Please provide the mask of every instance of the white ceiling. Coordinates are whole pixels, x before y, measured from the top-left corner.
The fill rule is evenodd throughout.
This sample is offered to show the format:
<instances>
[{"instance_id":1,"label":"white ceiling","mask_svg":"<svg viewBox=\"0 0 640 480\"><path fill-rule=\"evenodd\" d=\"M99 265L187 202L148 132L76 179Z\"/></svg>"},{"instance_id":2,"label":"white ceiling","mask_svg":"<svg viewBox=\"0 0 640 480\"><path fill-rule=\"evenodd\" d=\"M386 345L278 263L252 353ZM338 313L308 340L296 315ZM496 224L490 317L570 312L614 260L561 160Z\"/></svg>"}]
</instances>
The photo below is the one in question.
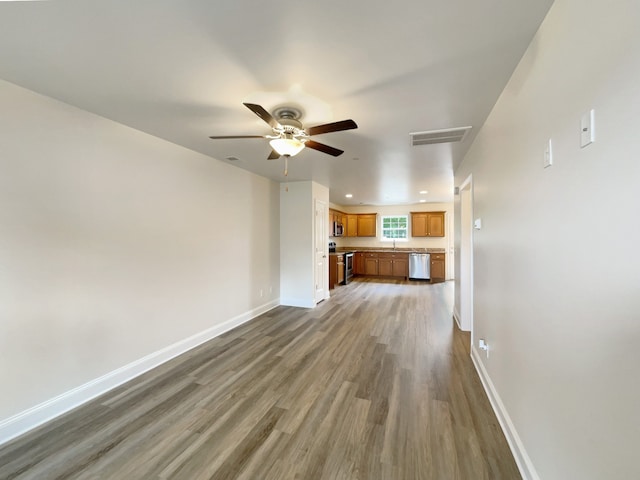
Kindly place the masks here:
<instances>
[{"instance_id":1,"label":"white ceiling","mask_svg":"<svg viewBox=\"0 0 640 480\"><path fill-rule=\"evenodd\" d=\"M0 78L229 163L227 156L240 159L232 164L280 182L284 181L283 160L266 161L270 149L266 139L210 140L209 135L259 135L271 133L269 127L241 103L259 103L270 111L281 104L294 104L304 109L303 123L308 126L351 118L359 124L359 129L317 136L313 139L346 151L336 158L308 149L290 160L288 181L314 180L329 187L331 201L343 205L376 205L452 201L453 170L467 150L549 8L553 0L339 0L309 1L213 0L53 1L35 2L0 2ZM473 129L463 143L410 147L409 132L473 125ZM343 195L353 193L351 201Z\"/></svg>"}]
</instances>

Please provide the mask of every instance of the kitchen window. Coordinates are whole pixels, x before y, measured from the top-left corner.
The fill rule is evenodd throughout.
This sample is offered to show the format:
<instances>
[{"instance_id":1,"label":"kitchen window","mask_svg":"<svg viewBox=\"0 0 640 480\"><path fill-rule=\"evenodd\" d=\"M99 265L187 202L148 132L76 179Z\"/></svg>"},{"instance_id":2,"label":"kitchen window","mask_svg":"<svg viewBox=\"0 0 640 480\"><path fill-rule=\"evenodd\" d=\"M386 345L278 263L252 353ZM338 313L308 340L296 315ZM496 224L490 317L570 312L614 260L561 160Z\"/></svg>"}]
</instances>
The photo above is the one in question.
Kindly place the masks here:
<instances>
[{"instance_id":1,"label":"kitchen window","mask_svg":"<svg viewBox=\"0 0 640 480\"><path fill-rule=\"evenodd\" d=\"M396 215L392 216L381 216L382 228L382 241L387 240L408 239L408 215Z\"/></svg>"}]
</instances>

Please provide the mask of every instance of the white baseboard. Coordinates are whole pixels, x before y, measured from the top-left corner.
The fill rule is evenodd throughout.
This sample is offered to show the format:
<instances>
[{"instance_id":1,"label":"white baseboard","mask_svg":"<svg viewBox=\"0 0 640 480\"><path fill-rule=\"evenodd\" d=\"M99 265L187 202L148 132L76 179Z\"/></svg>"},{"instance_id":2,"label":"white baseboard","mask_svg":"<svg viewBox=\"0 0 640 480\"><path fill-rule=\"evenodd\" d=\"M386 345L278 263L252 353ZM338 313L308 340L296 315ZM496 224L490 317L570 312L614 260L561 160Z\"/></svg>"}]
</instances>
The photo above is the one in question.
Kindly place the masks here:
<instances>
[{"instance_id":1,"label":"white baseboard","mask_svg":"<svg viewBox=\"0 0 640 480\"><path fill-rule=\"evenodd\" d=\"M507 440L523 480L540 480L532 462L526 451L505 407L500 398L481 360L480 354L474 345L471 346L471 357L495 413Z\"/></svg>"},{"instance_id":2,"label":"white baseboard","mask_svg":"<svg viewBox=\"0 0 640 480\"><path fill-rule=\"evenodd\" d=\"M185 339L171 345L53 398L0 422L0 445L65 413L150 370L182 354L195 347L220 335L276 307L281 303L276 299Z\"/></svg>"},{"instance_id":3,"label":"white baseboard","mask_svg":"<svg viewBox=\"0 0 640 480\"><path fill-rule=\"evenodd\" d=\"M316 304L314 300L287 297L285 298L281 298L280 303L281 305L288 306L304 308L315 308Z\"/></svg>"}]
</instances>

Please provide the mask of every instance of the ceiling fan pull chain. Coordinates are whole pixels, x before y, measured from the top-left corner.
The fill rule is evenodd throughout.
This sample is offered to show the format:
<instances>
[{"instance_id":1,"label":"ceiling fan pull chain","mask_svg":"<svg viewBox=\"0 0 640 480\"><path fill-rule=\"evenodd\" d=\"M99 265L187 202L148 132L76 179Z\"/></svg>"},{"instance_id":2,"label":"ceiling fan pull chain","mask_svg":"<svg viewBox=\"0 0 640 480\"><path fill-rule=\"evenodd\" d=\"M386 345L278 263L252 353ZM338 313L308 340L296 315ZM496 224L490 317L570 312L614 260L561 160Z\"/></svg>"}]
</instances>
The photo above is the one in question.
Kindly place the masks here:
<instances>
[{"instance_id":1,"label":"ceiling fan pull chain","mask_svg":"<svg viewBox=\"0 0 640 480\"><path fill-rule=\"evenodd\" d=\"M287 176L288 174L288 160L289 156L288 155L284 155L285 163L284 176Z\"/></svg>"}]
</instances>

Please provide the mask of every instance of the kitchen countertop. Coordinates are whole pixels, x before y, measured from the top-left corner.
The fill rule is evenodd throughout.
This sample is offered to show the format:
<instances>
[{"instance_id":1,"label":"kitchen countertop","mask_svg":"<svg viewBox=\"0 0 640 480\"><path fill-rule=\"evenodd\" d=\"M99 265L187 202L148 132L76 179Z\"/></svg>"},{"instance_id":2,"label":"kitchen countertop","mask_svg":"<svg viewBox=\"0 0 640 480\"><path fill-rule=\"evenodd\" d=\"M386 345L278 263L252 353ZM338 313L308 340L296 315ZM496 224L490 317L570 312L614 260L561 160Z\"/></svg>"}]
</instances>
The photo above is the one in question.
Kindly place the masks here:
<instances>
[{"instance_id":1,"label":"kitchen countertop","mask_svg":"<svg viewBox=\"0 0 640 480\"><path fill-rule=\"evenodd\" d=\"M338 247L337 254L355 252L385 253L446 253L446 248L396 248L395 250L392 248L382 248L360 247L352 248Z\"/></svg>"}]
</instances>

